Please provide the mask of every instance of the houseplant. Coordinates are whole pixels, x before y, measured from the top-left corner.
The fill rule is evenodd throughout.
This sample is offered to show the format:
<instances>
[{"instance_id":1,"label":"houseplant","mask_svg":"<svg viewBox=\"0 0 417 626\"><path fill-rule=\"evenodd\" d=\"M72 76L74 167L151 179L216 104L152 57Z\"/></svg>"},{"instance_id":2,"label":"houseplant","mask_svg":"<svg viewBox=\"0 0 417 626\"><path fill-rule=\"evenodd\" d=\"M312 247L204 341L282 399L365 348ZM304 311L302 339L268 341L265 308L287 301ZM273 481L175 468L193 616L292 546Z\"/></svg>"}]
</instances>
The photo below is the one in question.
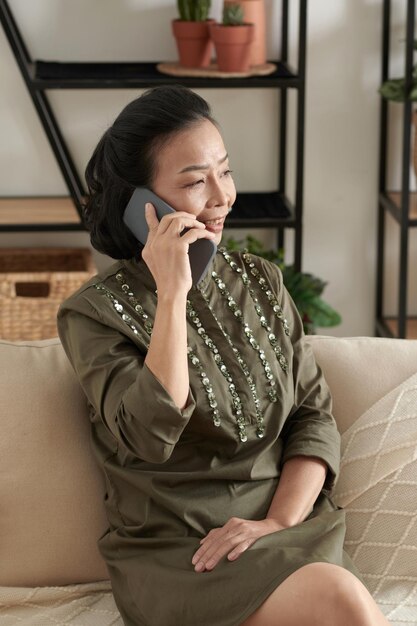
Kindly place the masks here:
<instances>
[{"instance_id":1,"label":"houseplant","mask_svg":"<svg viewBox=\"0 0 417 626\"><path fill-rule=\"evenodd\" d=\"M248 72L250 65L250 45L253 40L254 34L254 24L244 23L243 10L237 3L225 3L223 10L223 19L222 23L214 23L210 24L210 35L215 45L218 67L220 71L229 72Z\"/></svg>"},{"instance_id":2,"label":"houseplant","mask_svg":"<svg viewBox=\"0 0 417 626\"><path fill-rule=\"evenodd\" d=\"M388 100L399 102L402 102L406 100L405 85L405 78L390 79L384 82L379 89L381 95ZM412 87L408 98L413 101L417 101L417 65L414 65L412 77ZM413 46L415 51L417 49L417 40L414 40Z\"/></svg>"},{"instance_id":3,"label":"houseplant","mask_svg":"<svg viewBox=\"0 0 417 626\"><path fill-rule=\"evenodd\" d=\"M243 11L243 18L245 23L254 23L254 38L250 46L250 66L264 65L266 61L266 28L265 5L265 0L224 0L226 4L234 3L240 5Z\"/></svg>"},{"instance_id":4,"label":"houseplant","mask_svg":"<svg viewBox=\"0 0 417 626\"><path fill-rule=\"evenodd\" d=\"M341 317L332 307L322 300L321 295L327 283L309 273L297 271L293 265L285 265L282 251L266 250L262 244L252 236L247 236L244 241L237 241L230 237L223 243L228 250L246 250L251 253L264 258L276 264L282 271L284 283L293 300L302 319L304 328L306 334L315 334L317 327L328 327L337 325L341 323Z\"/></svg>"},{"instance_id":5,"label":"houseplant","mask_svg":"<svg viewBox=\"0 0 417 626\"><path fill-rule=\"evenodd\" d=\"M178 0L177 5L180 18L172 21L172 27L174 36L176 40L180 65L189 68L207 67L210 63L212 50L212 43L210 39L209 24L214 21L209 19L208 17L211 6L211 0Z\"/></svg>"},{"instance_id":6,"label":"houseplant","mask_svg":"<svg viewBox=\"0 0 417 626\"><path fill-rule=\"evenodd\" d=\"M404 77L400 78L392 79L386 81L380 86L379 93L386 99L395 102L405 102L407 98L412 101L417 101L417 64L413 66L411 90L409 91L408 98L406 92L406 82ZM417 111L415 108L412 114L412 120L414 128L413 164L414 171L417 178ZM413 46L415 51L417 49L417 40L414 40Z\"/></svg>"}]
</instances>

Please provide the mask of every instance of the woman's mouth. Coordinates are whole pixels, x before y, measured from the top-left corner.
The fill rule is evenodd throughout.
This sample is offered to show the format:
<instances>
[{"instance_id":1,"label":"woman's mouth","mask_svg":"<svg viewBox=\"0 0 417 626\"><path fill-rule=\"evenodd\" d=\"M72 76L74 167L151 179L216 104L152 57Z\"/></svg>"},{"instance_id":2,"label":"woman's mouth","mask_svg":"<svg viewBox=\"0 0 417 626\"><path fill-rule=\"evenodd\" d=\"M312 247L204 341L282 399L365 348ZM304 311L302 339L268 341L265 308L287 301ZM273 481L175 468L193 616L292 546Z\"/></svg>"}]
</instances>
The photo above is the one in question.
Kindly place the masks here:
<instances>
[{"instance_id":1,"label":"woman's mouth","mask_svg":"<svg viewBox=\"0 0 417 626\"><path fill-rule=\"evenodd\" d=\"M224 223L225 219L225 215L223 217L212 220L208 220L204 222L207 230L214 233L220 232L223 228Z\"/></svg>"}]
</instances>

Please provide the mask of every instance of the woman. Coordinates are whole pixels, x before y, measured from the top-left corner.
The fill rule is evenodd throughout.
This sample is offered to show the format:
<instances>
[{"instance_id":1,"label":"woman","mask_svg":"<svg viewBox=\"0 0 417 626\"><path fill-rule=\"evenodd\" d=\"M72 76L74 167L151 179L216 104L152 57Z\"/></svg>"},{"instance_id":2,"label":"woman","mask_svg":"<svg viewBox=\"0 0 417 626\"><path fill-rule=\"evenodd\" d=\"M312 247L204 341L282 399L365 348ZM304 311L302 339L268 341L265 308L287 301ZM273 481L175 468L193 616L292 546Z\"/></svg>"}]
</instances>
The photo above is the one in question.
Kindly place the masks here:
<instances>
[{"instance_id":1,"label":"woman","mask_svg":"<svg viewBox=\"0 0 417 626\"><path fill-rule=\"evenodd\" d=\"M98 544L107 563L117 604L126 626L296 626L319 624L381 625L387 623L357 576L349 558L343 553L344 515L329 499L339 463L339 437L331 412L329 391L312 354L302 341L302 325L276 266L251 255L218 251L207 274L196 288L192 286L187 247L199 238L207 238L219 245L226 217L237 195L221 135L205 100L183 87L162 87L149 91L126 107L101 139L85 171L90 194L85 214L94 248L120 260L86 284L60 307L58 333L91 406L92 442L105 477L109 529ZM146 207L149 236L143 250L122 222L123 212L136 186L149 187L177 211L159 221L152 205Z\"/></svg>"}]
</instances>

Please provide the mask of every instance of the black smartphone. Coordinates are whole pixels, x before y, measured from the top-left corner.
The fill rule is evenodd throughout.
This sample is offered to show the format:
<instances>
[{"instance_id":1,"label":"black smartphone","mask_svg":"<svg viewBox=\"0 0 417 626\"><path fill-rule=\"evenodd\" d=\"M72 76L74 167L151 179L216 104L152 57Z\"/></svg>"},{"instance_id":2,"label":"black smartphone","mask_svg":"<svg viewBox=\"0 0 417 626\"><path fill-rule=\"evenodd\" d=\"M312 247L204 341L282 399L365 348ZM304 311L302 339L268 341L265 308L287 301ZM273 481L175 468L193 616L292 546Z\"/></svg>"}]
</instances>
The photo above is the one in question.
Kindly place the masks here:
<instances>
[{"instance_id":1,"label":"black smartphone","mask_svg":"<svg viewBox=\"0 0 417 626\"><path fill-rule=\"evenodd\" d=\"M124 222L141 244L145 245L149 231L145 216L145 204L148 202L152 203L156 210L157 216L159 220L165 215L176 211L158 196L148 189L143 187L138 187L134 191L130 200L126 207L123 218ZM216 253L217 247L211 240L203 238L195 241L189 247L189 256L192 279L192 283L196 286L205 277L212 259Z\"/></svg>"}]
</instances>

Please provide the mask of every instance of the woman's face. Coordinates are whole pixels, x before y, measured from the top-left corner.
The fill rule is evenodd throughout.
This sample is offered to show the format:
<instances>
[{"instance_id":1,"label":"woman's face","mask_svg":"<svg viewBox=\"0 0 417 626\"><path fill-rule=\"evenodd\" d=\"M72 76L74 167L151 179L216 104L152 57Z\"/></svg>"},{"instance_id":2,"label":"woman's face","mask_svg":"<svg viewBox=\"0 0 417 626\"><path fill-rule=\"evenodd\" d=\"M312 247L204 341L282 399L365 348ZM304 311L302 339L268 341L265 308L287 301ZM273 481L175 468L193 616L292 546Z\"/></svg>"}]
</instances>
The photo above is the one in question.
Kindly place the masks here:
<instances>
[{"instance_id":1,"label":"woman's face","mask_svg":"<svg viewBox=\"0 0 417 626\"><path fill-rule=\"evenodd\" d=\"M185 211L198 217L198 220L206 223L206 229L216 234L214 242L219 245L222 235L224 221L236 198L236 191L229 167L228 156L218 129L208 120L204 120L175 135L157 152L152 190L176 210Z\"/></svg>"}]
</instances>

